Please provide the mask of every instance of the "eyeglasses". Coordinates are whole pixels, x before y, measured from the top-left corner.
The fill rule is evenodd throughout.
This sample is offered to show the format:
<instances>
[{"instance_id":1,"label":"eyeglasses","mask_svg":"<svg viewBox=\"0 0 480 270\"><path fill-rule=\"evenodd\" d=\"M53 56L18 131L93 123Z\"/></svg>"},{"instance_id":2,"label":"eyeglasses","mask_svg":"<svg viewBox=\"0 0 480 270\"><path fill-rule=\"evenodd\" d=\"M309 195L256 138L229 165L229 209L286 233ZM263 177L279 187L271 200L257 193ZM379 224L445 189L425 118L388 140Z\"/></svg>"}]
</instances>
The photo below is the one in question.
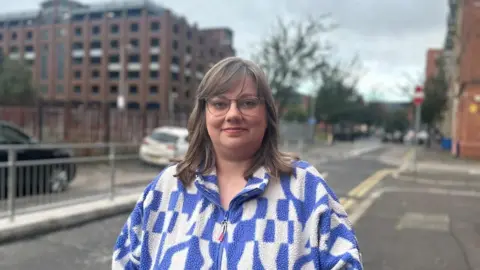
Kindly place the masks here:
<instances>
[{"instance_id":1,"label":"eyeglasses","mask_svg":"<svg viewBox=\"0 0 480 270\"><path fill-rule=\"evenodd\" d=\"M263 100L257 97L248 97L237 99L229 99L221 97L216 97L211 99L206 100L208 110L212 115L217 116L222 116L227 114L231 107L232 101L235 101L237 108L241 114L245 115L252 116L258 113L258 109L263 102Z\"/></svg>"}]
</instances>

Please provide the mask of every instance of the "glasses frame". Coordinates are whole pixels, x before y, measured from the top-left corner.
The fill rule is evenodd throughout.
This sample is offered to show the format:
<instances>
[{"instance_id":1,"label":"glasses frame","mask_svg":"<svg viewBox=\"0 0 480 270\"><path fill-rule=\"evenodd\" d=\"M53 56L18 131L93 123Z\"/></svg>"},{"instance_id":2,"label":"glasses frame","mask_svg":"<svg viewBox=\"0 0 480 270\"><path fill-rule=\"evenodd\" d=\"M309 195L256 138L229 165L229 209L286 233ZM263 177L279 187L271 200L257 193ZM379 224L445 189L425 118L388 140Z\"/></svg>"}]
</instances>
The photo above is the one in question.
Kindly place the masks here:
<instances>
[{"instance_id":1,"label":"glasses frame","mask_svg":"<svg viewBox=\"0 0 480 270\"><path fill-rule=\"evenodd\" d=\"M230 101L229 102L228 110L227 108L225 111L225 113L221 114L216 114L212 112L209 108L210 100L211 102L212 98L206 98L204 99L206 108L208 111L210 113L215 116L223 116L227 114L230 111L233 101L237 104L238 104L238 100L249 99L255 99L259 101L259 103L258 105L264 104L265 100L262 98L258 96L251 96L253 97L236 98L232 99L230 98L226 98L222 97L221 99ZM237 106L237 110L243 115L247 116L251 116L255 115L255 113L251 114L245 114L242 110L242 109Z\"/></svg>"}]
</instances>

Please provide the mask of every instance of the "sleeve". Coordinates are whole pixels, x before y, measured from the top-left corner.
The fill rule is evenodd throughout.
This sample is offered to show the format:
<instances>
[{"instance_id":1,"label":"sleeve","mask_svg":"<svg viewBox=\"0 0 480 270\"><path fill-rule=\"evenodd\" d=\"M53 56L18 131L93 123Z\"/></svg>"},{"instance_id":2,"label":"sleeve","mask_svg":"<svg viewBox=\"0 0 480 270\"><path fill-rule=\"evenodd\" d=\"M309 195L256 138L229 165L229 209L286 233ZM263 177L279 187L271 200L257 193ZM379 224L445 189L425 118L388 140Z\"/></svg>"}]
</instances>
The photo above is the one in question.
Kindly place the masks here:
<instances>
[{"instance_id":1,"label":"sleeve","mask_svg":"<svg viewBox=\"0 0 480 270\"><path fill-rule=\"evenodd\" d=\"M363 270L363 267L357 239L353 228L343 207L338 201L332 191L328 187L328 206L321 216L319 222L319 233L320 263L321 269L342 270Z\"/></svg>"},{"instance_id":2,"label":"sleeve","mask_svg":"<svg viewBox=\"0 0 480 270\"><path fill-rule=\"evenodd\" d=\"M148 185L137 201L132 211L122 229L115 243L112 259L112 270L131 270L140 269L141 258L145 257L146 254L142 254L142 246L144 231L143 232L144 216L144 203L147 199L147 195L153 190L160 176L158 176L153 182Z\"/></svg>"}]
</instances>

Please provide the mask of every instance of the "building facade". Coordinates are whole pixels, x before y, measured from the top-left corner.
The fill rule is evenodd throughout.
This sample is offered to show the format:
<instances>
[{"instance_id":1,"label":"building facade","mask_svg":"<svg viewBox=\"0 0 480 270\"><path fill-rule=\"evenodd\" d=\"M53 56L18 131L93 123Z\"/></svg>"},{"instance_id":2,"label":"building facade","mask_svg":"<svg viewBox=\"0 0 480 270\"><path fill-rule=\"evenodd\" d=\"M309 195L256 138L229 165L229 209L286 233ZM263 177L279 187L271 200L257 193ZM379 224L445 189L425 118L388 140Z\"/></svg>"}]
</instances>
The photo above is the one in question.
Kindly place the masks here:
<instances>
[{"instance_id":1,"label":"building facade","mask_svg":"<svg viewBox=\"0 0 480 270\"><path fill-rule=\"evenodd\" d=\"M480 59L478 56L480 53L480 32L480 5L479 1L469 0L450 0L449 3L450 10L447 22L448 26L445 44L445 56L447 60L447 78L449 78L450 87L449 96L449 109L446 113L451 115L446 120L450 121L452 145L452 153L461 157L480 158Z\"/></svg>"},{"instance_id":2,"label":"building facade","mask_svg":"<svg viewBox=\"0 0 480 270\"><path fill-rule=\"evenodd\" d=\"M118 1L93 5L86 5L79 2L67 0L48 0L43 2L37 11L0 15L0 51L4 56L23 61L32 67L34 83L39 87L45 101L61 106L103 106L116 108L118 97L122 96L127 109L148 110L157 110L166 115L181 111L189 111L197 85L209 67L224 57L235 55L232 30L226 28L210 29L202 29L166 8L145 0L129 1Z\"/></svg>"},{"instance_id":3,"label":"building facade","mask_svg":"<svg viewBox=\"0 0 480 270\"><path fill-rule=\"evenodd\" d=\"M437 62L440 57L442 57L443 50L439 49L430 49L427 51L426 64L425 74L426 80L427 80L437 75L438 69Z\"/></svg>"}]
</instances>

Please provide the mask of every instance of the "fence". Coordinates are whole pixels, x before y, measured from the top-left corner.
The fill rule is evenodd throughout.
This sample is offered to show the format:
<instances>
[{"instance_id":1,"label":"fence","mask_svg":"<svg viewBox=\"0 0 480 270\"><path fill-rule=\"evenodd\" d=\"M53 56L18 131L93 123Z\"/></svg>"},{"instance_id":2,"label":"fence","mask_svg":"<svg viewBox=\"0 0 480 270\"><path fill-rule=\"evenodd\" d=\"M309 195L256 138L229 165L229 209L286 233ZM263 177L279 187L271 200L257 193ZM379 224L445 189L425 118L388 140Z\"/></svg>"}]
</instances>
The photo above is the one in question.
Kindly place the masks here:
<instances>
[{"instance_id":1,"label":"fence","mask_svg":"<svg viewBox=\"0 0 480 270\"><path fill-rule=\"evenodd\" d=\"M160 172L161 168L144 164L139 161L138 154L139 144L130 144L100 143L96 144L52 144L20 145L0 146L0 218L8 217L13 221L17 213L29 213L44 209L49 209L70 204L75 204L109 197L113 199L119 194L130 193L136 189L141 190ZM28 151L35 151L38 155L41 151L60 154L50 158L30 159L24 155ZM75 150L84 150L89 148L98 150L98 154L94 156L75 156L70 154Z\"/></svg>"},{"instance_id":2,"label":"fence","mask_svg":"<svg viewBox=\"0 0 480 270\"><path fill-rule=\"evenodd\" d=\"M290 122L285 121L281 120L280 123L280 141L283 149L287 151L301 151L305 150L308 145L313 144L315 140L315 136L316 126L306 123Z\"/></svg>"},{"instance_id":3,"label":"fence","mask_svg":"<svg viewBox=\"0 0 480 270\"><path fill-rule=\"evenodd\" d=\"M0 120L4 120L15 124L23 129L28 133L40 139L44 142L58 142L73 143L80 142L84 143L91 142L139 142L147 134L157 127L165 125L186 126L187 118L185 114L177 114L176 119L172 121L163 115L158 111L147 111L131 110L119 111L115 109L90 108L46 107L0 107Z\"/></svg>"}]
</instances>

